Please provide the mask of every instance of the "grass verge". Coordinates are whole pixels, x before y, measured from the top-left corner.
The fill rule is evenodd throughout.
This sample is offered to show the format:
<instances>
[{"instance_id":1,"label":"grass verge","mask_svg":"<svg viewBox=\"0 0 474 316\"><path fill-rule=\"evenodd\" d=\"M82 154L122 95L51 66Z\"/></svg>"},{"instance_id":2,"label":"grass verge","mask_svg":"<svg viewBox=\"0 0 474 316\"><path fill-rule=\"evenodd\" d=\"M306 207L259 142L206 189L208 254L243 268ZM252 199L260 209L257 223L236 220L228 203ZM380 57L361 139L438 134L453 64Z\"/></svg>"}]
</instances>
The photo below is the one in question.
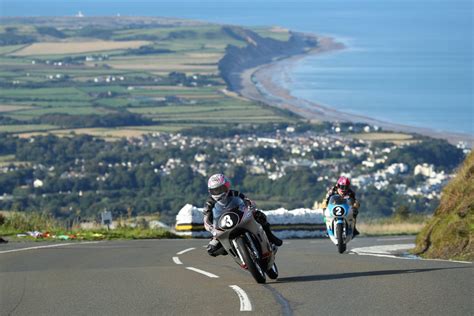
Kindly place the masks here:
<instances>
[{"instance_id":1,"label":"grass verge","mask_svg":"<svg viewBox=\"0 0 474 316\"><path fill-rule=\"evenodd\" d=\"M12 213L7 216L0 213L0 236L9 240L40 241L87 240L102 240L125 239L151 239L174 238L181 238L166 229L160 228L120 227L109 230L105 228L87 229L66 229L62 223L47 214L32 213L28 214L18 213Z\"/></svg>"},{"instance_id":2,"label":"grass verge","mask_svg":"<svg viewBox=\"0 0 474 316\"><path fill-rule=\"evenodd\" d=\"M394 218L380 219L373 220L357 223L357 227L362 237L363 236L382 236L405 235L416 235L422 230L429 218L424 216L412 216L412 217L405 219Z\"/></svg>"}]
</instances>

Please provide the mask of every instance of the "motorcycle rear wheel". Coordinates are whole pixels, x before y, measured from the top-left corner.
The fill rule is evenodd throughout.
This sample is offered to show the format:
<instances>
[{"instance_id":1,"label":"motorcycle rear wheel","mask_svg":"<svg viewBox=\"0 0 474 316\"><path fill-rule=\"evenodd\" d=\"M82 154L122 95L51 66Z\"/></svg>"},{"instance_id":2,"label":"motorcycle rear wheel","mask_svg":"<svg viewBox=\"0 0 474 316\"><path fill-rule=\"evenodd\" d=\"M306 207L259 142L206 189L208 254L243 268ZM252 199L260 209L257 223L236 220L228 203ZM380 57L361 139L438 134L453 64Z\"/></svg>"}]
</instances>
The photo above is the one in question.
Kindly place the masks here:
<instances>
[{"instance_id":1,"label":"motorcycle rear wheel","mask_svg":"<svg viewBox=\"0 0 474 316\"><path fill-rule=\"evenodd\" d=\"M336 235L338 243L337 248L338 246L338 251L340 254L344 253L346 249L346 245L343 240L343 225L342 223L338 223L336 229Z\"/></svg>"},{"instance_id":2,"label":"motorcycle rear wheel","mask_svg":"<svg viewBox=\"0 0 474 316\"><path fill-rule=\"evenodd\" d=\"M257 283L261 283L261 284L266 282L266 278L265 273L259 265L258 260L255 256L251 254L251 250L243 236L236 239L239 250L246 265L251 274Z\"/></svg>"}]
</instances>

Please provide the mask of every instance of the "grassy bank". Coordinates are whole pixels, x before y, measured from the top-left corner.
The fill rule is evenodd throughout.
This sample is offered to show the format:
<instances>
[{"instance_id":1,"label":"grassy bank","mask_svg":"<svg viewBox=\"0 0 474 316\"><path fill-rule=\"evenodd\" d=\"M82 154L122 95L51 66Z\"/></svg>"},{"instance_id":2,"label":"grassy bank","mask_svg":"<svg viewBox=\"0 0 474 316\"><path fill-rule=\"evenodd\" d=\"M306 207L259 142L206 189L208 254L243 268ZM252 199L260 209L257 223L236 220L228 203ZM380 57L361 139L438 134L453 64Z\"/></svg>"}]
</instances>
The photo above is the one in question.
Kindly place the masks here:
<instances>
[{"instance_id":1,"label":"grassy bank","mask_svg":"<svg viewBox=\"0 0 474 316\"><path fill-rule=\"evenodd\" d=\"M67 240L101 240L124 239L150 239L173 238L180 238L166 229L158 228L158 229L142 227L133 227L122 225L114 229L100 228L85 229L77 228L67 229L65 224L47 215L34 213L29 214L13 213L7 216L0 214L0 237L10 240L27 240L44 241Z\"/></svg>"},{"instance_id":2,"label":"grassy bank","mask_svg":"<svg viewBox=\"0 0 474 316\"><path fill-rule=\"evenodd\" d=\"M419 233L425 225L422 223L384 223L379 225L375 224L361 224L357 226L359 231L362 236L380 236L403 235L415 235Z\"/></svg>"},{"instance_id":3,"label":"grassy bank","mask_svg":"<svg viewBox=\"0 0 474 316\"><path fill-rule=\"evenodd\" d=\"M431 221L429 221L417 238L417 244L415 252L420 255L427 258L458 259L461 260L474 260L474 247L472 243L474 232L474 152L471 152L458 172L455 178L443 189L440 204L435 213Z\"/></svg>"}]
</instances>

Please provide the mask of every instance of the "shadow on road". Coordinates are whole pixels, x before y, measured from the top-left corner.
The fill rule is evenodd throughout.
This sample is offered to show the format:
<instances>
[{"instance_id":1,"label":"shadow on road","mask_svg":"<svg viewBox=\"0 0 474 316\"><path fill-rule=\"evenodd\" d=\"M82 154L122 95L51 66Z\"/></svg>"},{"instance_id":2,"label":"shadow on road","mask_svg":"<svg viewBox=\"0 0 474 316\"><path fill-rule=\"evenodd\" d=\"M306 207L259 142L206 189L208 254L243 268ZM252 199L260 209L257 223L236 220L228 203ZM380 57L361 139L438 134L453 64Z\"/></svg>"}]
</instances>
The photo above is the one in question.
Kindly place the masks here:
<instances>
[{"instance_id":1,"label":"shadow on road","mask_svg":"<svg viewBox=\"0 0 474 316\"><path fill-rule=\"evenodd\" d=\"M360 277L382 276L387 275L394 275L414 273L427 272L440 270L461 269L470 267L449 267L447 268L437 268L415 269L392 270L370 271L362 272L342 273L338 274L318 275L310 275L278 278L278 283L297 282L319 281L332 280L344 279Z\"/></svg>"}]
</instances>

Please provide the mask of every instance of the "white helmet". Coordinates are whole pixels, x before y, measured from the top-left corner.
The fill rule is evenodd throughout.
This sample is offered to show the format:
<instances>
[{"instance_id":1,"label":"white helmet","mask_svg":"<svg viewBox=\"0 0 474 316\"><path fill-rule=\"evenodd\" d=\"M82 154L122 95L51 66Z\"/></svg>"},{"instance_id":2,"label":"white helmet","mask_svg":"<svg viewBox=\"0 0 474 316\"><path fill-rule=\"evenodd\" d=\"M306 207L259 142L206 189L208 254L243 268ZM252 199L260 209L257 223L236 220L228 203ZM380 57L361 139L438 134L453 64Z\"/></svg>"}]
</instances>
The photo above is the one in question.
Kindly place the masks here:
<instances>
[{"instance_id":1,"label":"white helmet","mask_svg":"<svg viewBox=\"0 0 474 316\"><path fill-rule=\"evenodd\" d=\"M214 174L209 178L208 183L208 189L210 194L214 200L218 201L224 198L227 194L230 188L230 182L224 174Z\"/></svg>"}]
</instances>

